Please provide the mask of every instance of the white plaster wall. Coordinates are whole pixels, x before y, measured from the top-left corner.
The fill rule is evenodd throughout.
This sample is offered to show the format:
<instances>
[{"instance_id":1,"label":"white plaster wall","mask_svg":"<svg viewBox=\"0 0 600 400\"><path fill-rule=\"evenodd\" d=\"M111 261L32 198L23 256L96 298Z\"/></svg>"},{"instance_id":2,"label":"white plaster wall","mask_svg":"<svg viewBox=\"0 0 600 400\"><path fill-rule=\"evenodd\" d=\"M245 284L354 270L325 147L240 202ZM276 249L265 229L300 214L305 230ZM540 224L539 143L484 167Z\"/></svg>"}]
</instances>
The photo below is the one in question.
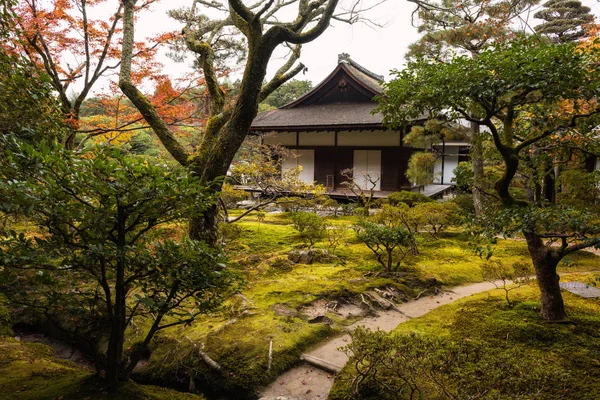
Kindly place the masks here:
<instances>
[{"instance_id":1,"label":"white plaster wall","mask_svg":"<svg viewBox=\"0 0 600 400\"><path fill-rule=\"evenodd\" d=\"M302 170L299 175L300 180L306 183L314 183L314 149L303 149L301 150L294 150L299 157L293 157L288 159L284 159L282 163L282 175L286 172L290 170L298 167L302 167Z\"/></svg>"},{"instance_id":2,"label":"white plaster wall","mask_svg":"<svg viewBox=\"0 0 600 400\"><path fill-rule=\"evenodd\" d=\"M268 134L264 136L263 141L265 144L269 144L273 145L275 144L291 146L296 146L296 132L279 132L275 133Z\"/></svg>"},{"instance_id":3,"label":"white plaster wall","mask_svg":"<svg viewBox=\"0 0 600 400\"><path fill-rule=\"evenodd\" d=\"M342 131L338 133L338 146L400 146L400 133L393 131Z\"/></svg>"},{"instance_id":4,"label":"white plaster wall","mask_svg":"<svg viewBox=\"0 0 600 400\"><path fill-rule=\"evenodd\" d=\"M353 177L358 186L363 190L371 190L373 185L371 181L377 180L375 185L374 190L380 190L381 182L381 150L354 150L353 171Z\"/></svg>"},{"instance_id":5,"label":"white plaster wall","mask_svg":"<svg viewBox=\"0 0 600 400\"><path fill-rule=\"evenodd\" d=\"M446 155L444 159L443 184L453 184L452 180L454 177L454 170L458 165L459 145L446 145L444 150ZM434 165L434 183L442 184L442 157L439 157L436 161ZM442 145L432 146L437 150L437 154L441 154L443 147Z\"/></svg>"},{"instance_id":6,"label":"white plaster wall","mask_svg":"<svg viewBox=\"0 0 600 400\"><path fill-rule=\"evenodd\" d=\"M299 146L335 146L335 132L299 132Z\"/></svg>"},{"instance_id":7,"label":"white plaster wall","mask_svg":"<svg viewBox=\"0 0 600 400\"><path fill-rule=\"evenodd\" d=\"M445 158L444 171L444 178L443 183L445 184L449 184L453 183L452 180L454 177L454 169L457 168L458 164L458 156L446 156Z\"/></svg>"},{"instance_id":8,"label":"white plaster wall","mask_svg":"<svg viewBox=\"0 0 600 400\"><path fill-rule=\"evenodd\" d=\"M439 184L441 183L441 179L442 163L442 159L441 157L437 159L434 165L434 178L433 183Z\"/></svg>"}]
</instances>

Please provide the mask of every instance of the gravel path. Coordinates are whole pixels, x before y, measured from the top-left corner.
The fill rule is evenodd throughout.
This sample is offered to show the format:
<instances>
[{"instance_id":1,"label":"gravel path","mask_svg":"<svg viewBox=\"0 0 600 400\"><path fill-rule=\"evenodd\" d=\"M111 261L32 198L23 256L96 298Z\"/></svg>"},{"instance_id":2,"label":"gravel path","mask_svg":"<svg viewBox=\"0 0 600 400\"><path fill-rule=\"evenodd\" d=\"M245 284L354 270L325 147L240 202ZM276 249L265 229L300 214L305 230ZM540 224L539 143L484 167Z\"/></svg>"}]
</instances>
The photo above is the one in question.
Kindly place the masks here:
<instances>
[{"instance_id":1,"label":"gravel path","mask_svg":"<svg viewBox=\"0 0 600 400\"><path fill-rule=\"evenodd\" d=\"M333 383L333 374L312 366L307 363L303 363L298 366L284 373L260 393L262 400L321 400L326 399ZM378 316L365 318L348 327L349 332L359 326L365 327L374 330L378 328L385 331L390 331L400 324L412 318L419 317L440 306L451 303L458 299L496 288L491 282L483 282L457 287L435 296L424 297L417 300L398 305L400 312L393 310L380 312ZM342 367L349 359L339 348L348 344L351 339L350 335L346 334L319 345L304 354L310 357L315 357L337 366Z\"/></svg>"}]
</instances>

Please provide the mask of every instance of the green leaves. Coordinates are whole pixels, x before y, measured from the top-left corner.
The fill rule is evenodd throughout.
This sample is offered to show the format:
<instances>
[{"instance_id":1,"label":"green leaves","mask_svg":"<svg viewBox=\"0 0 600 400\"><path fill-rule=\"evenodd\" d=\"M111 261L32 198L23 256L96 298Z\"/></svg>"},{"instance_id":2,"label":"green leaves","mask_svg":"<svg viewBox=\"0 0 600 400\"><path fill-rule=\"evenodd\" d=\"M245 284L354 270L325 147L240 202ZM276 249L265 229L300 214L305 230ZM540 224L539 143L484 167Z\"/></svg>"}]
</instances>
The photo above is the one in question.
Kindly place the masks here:
<instances>
[{"instance_id":1,"label":"green leaves","mask_svg":"<svg viewBox=\"0 0 600 400\"><path fill-rule=\"evenodd\" d=\"M465 117L481 120L495 117L509 106L524 107L535 103L569 99L593 98L600 82L597 72L598 51L592 50L586 54L572 44L550 45L531 39L496 45L482 52L475 58L460 55L445 63L421 59L409 63L404 70L394 72L394 79L386 85L385 92L381 97L379 111L384 114L386 123L393 127L405 125L415 119L442 117L453 119Z\"/></svg>"},{"instance_id":2,"label":"green leaves","mask_svg":"<svg viewBox=\"0 0 600 400\"><path fill-rule=\"evenodd\" d=\"M363 218L354 228L357 238L367 246L374 254L381 265L385 268L388 273L394 268L398 268L401 260L414 250L412 247L413 241L413 234L403 226L391 224L379 224Z\"/></svg>"},{"instance_id":3,"label":"green leaves","mask_svg":"<svg viewBox=\"0 0 600 400\"><path fill-rule=\"evenodd\" d=\"M0 211L19 215L26 214L29 221L40 229L31 231L32 237L14 232L0 241L0 267L6 267L24 283L22 303L47 309L50 315L64 321L87 340L100 341L107 331L106 325L118 324L117 330L111 330L111 341L123 336L128 321L135 316L144 316L152 320L152 328L147 334L147 342L159 329L179 323L188 323L198 315L217 306L236 278L224 266L225 261L221 253L202 242L173 240L173 233L162 229L168 227L172 230L186 229L179 224L191 215L198 215L214 202L211 192L195 178L182 169L168 170L165 166L126 156L119 150L111 147L95 148L81 154L68 151L58 144L41 143L38 149L31 145L15 142L2 160L2 170L9 179L0 180L0 197L7 200L0 203ZM161 322L164 316L169 316L168 322Z\"/></svg>"}]
</instances>

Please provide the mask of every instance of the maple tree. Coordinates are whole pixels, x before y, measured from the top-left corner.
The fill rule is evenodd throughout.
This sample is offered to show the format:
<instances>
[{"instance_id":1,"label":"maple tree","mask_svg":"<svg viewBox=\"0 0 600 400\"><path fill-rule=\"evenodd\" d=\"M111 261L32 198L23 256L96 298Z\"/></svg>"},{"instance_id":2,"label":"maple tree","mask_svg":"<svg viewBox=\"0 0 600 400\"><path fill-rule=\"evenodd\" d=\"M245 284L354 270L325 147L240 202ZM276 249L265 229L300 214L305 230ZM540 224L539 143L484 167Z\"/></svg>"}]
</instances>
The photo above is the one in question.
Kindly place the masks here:
<instances>
[{"instance_id":1,"label":"maple tree","mask_svg":"<svg viewBox=\"0 0 600 400\"><path fill-rule=\"evenodd\" d=\"M241 0L215 1L193 1L191 9L172 12L171 15L184 22L183 36L186 47L196 56L195 66L203 72L210 98L210 115L205 126L197 132L199 147L191 152L185 148L148 100L138 89L133 78L135 69L133 65L136 0L123 0L124 12L124 37L119 84L122 90L141 113L171 155L205 183L209 183L226 174L235 154L242 144L257 113L258 104L280 86L291 79L304 69L304 65L297 62L300 56L301 46L318 38L329 26L332 19L352 23L360 19L362 0L352 0L347 9L341 7L338 0L293 0L285 2L263 1L249 4ZM218 72L225 58L232 55L232 50L247 50L242 78L236 96L227 105L225 93L218 81ZM191 218L189 232L191 238L205 238L209 243L216 244L218 213L216 205L205 212L201 218ZM267 66L275 50L280 46L288 46L290 50L288 59L269 82L264 83L267 72ZM289 12L293 6L298 7L293 21L283 23L282 11ZM220 191L221 183L212 185L215 191ZM208 12L220 15L220 17L209 17Z\"/></svg>"},{"instance_id":2,"label":"maple tree","mask_svg":"<svg viewBox=\"0 0 600 400\"><path fill-rule=\"evenodd\" d=\"M84 135L78 144L80 148L90 140L96 143L102 142L120 145L128 142L134 134L140 131L149 129L142 116L124 94L113 95L119 91L117 87L109 93L101 94L94 98L91 107L87 111L85 101L79 118L80 122L78 131ZM158 113L180 138L185 139L186 135L185 128L200 126L206 121L206 101L204 79L187 77L174 82L179 84L175 86L173 81L165 75L158 75L151 78L155 83L154 92L148 96L149 100L156 108Z\"/></svg>"},{"instance_id":3,"label":"maple tree","mask_svg":"<svg viewBox=\"0 0 600 400\"><path fill-rule=\"evenodd\" d=\"M50 2L35 0L24 0L8 6L16 15L17 24L9 40L2 44L5 51L22 54L36 69L49 77L50 83L58 98L62 112L71 128L64 140L66 148L74 148L76 135L80 126L80 112L84 101L98 84L114 75L120 65L121 50L120 45L122 30L121 26L123 6L117 2L107 18L98 17L93 20L92 15L98 15L100 7L111 3L105 0L58 0ZM158 47L174 37L174 33L164 33L145 41L134 44L134 53L132 58L137 70L131 77L135 82L140 82L145 78L156 75L160 65L156 60ZM146 0L137 5L138 11L147 9L158 0Z\"/></svg>"},{"instance_id":4,"label":"maple tree","mask_svg":"<svg viewBox=\"0 0 600 400\"><path fill-rule=\"evenodd\" d=\"M60 136L64 133L64 127L61 123L59 111L46 75L38 73L29 62L16 52L0 52L0 138L6 135L13 135L23 140L32 141L38 141L44 138L51 139ZM15 27L16 16L10 12L10 6L17 2L2 0L0 4L0 40L4 41L8 39Z\"/></svg>"}]
</instances>

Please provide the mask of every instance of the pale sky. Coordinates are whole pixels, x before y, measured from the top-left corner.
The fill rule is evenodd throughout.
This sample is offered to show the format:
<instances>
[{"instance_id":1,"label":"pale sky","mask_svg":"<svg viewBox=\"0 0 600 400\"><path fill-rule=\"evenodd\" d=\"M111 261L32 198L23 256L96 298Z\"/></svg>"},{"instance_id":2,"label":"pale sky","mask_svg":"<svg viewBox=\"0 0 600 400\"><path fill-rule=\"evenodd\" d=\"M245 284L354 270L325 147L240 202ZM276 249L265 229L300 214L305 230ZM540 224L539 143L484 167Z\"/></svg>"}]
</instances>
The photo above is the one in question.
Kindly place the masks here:
<instances>
[{"instance_id":1,"label":"pale sky","mask_svg":"<svg viewBox=\"0 0 600 400\"><path fill-rule=\"evenodd\" d=\"M383 26L374 28L362 23L351 25L336 21L315 41L303 46L301 60L309 70L304 75L300 74L296 79L311 80L315 85L326 77L337 65L337 55L341 53L348 53L358 63L378 74L387 76L390 69L401 67L408 45L418 39L417 29L411 26L410 16L415 4L402 0L389 0L367 13L368 18ZM178 8L191 5L191 0L170 0L155 6L153 11L144 15L136 26L136 39L175 27L178 27L177 22L166 15L166 10ZM269 66L269 76L273 74L283 61L281 57L285 52L277 52ZM169 70L179 70L184 66L174 64L169 60L161 60L167 65ZM379 0L366 0L366 4L375 4Z\"/></svg>"},{"instance_id":2,"label":"pale sky","mask_svg":"<svg viewBox=\"0 0 600 400\"><path fill-rule=\"evenodd\" d=\"M296 79L309 79L316 85L328 75L337 65L337 54L342 53L349 53L354 60L368 69L387 78L391 69L401 69L404 63L404 57L409 45L417 40L419 36L416 29L411 24L411 15L415 5L405 0L389 0L367 13L368 18L384 26L373 28L363 23L348 25L337 21L321 36L313 42L303 46L301 60L309 70L305 75L299 74ZM180 24L166 15L167 10L191 5L191 0L166 0L153 7L154 11L142 15L136 26L136 40L170 30L182 28ZM164 56L159 60L165 64L165 71L174 77L188 68L190 63L177 64ZM600 15L600 4L595 0L583 0L583 3L590 7L595 15ZM284 60L275 56L269 65L269 78ZM375 4L379 0L366 0L366 4ZM532 14L541 7L543 2L534 8ZM530 17L530 25L538 23Z\"/></svg>"}]
</instances>

